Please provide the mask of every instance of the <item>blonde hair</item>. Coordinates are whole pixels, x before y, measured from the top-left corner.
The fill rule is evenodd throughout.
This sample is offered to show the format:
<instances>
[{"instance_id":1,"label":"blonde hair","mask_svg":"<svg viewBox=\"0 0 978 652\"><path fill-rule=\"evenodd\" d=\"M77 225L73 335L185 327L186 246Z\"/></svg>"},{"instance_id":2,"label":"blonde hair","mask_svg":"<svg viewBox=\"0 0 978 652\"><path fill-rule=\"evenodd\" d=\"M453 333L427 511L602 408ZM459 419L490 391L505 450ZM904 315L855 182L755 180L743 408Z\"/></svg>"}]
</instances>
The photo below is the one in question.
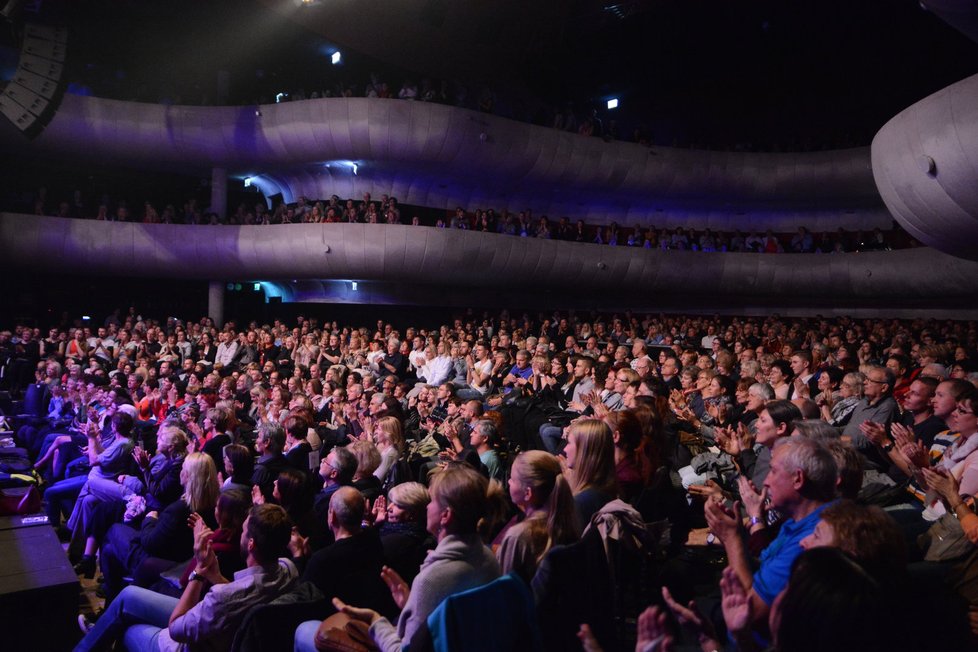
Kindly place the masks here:
<instances>
[{"instance_id":1,"label":"blonde hair","mask_svg":"<svg viewBox=\"0 0 978 652\"><path fill-rule=\"evenodd\" d=\"M571 471L571 485L575 494L589 488L593 488L613 494L617 494L617 482L615 471L613 434L610 428L604 421L592 418L574 422L569 428L568 437L574 437L577 450L575 466Z\"/></svg>"},{"instance_id":2,"label":"blonde hair","mask_svg":"<svg viewBox=\"0 0 978 652\"><path fill-rule=\"evenodd\" d=\"M399 454L403 453L405 444L400 421L396 417L388 416L378 420L376 425L384 435L386 442L395 448Z\"/></svg>"},{"instance_id":3,"label":"blonde hair","mask_svg":"<svg viewBox=\"0 0 978 652\"><path fill-rule=\"evenodd\" d=\"M531 488L538 501L532 506L546 515L541 518L531 518L525 521L530 532L530 539L533 544L533 552L538 562L553 545L569 543L577 538L577 532L574 502L570 486L563 474L560 463L554 455L540 450L532 450L520 454L514 461L511 471L511 476L522 488Z\"/></svg>"},{"instance_id":4,"label":"blonde hair","mask_svg":"<svg viewBox=\"0 0 978 652\"><path fill-rule=\"evenodd\" d=\"M204 453L196 452L190 454L185 458L181 474L184 490L182 497L193 513L208 514L213 511L220 493L220 488L214 463L211 457Z\"/></svg>"},{"instance_id":5,"label":"blonde hair","mask_svg":"<svg viewBox=\"0 0 978 652\"><path fill-rule=\"evenodd\" d=\"M364 478L370 476L381 465L381 456L377 448L372 442L364 440L360 440L350 443L347 448L352 452L358 463L355 476Z\"/></svg>"},{"instance_id":6,"label":"blonde hair","mask_svg":"<svg viewBox=\"0 0 978 652\"><path fill-rule=\"evenodd\" d=\"M395 504L402 509L408 512L415 518L420 518L430 501L428 489L422 484L417 482L406 482L394 486L389 490L388 497L389 502Z\"/></svg>"},{"instance_id":7,"label":"blonde hair","mask_svg":"<svg viewBox=\"0 0 978 652\"><path fill-rule=\"evenodd\" d=\"M181 454L185 453L189 442L186 434L178 426L171 424L164 424L159 429L157 435L157 448L162 444L169 443L175 453Z\"/></svg>"},{"instance_id":8,"label":"blonde hair","mask_svg":"<svg viewBox=\"0 0 978 652\"><path fill-rule=\"evenodd\" d=\"M452 509L454 525L450 534L469 534L476 533L479 522L486 514L488 509L488 482L484 476L464 463L453 463L432 477L429 490L431 498L444 508Z\"/></svg>"}]
</instances>

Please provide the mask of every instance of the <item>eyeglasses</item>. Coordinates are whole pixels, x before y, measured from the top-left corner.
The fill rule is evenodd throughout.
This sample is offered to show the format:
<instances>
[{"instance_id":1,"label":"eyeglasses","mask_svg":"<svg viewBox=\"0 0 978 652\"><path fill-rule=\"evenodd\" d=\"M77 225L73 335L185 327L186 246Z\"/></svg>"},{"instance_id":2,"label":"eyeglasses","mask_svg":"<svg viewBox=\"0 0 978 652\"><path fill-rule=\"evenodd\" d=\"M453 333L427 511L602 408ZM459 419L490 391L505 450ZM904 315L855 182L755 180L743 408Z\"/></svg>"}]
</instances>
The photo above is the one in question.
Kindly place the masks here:
<instances>
[{"instance_id":1,"label":"eyeglasses","mask_svg":"<svg viewBox=\"0 0 978 652\"><path fill-rule=\"evenodd\" d=\"M882 385L883 384L887 384L885 380L879 380L867 377L865 380L867 382L871 382L873 383Z\"/></svg>"},{"instance_id":2,"label":"eyeglasses","mask_svg":"<svg viewBox=\"0 0 978 652\"><path fill-rule=\"evenodd\" d=\"M966 410L968 409L964 408L960 405L956 406L956 407L954 411L959 414L964 415L974 415L975 413L974 411Z\"/></svg>"}]
</instances>

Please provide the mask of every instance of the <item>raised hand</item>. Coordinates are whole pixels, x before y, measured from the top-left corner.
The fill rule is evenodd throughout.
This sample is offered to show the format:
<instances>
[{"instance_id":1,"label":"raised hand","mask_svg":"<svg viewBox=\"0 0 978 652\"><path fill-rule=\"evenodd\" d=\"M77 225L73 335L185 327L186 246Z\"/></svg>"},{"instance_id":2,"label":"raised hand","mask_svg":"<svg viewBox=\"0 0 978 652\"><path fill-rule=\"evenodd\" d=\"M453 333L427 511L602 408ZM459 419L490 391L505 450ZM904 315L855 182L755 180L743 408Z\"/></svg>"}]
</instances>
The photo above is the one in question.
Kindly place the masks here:
<instances>
[{"instance_id":1,"label":"raised hand","mask_svg":"<svg viewBox=\"0 0 978 652\"><path fill-rule=\"evenodd\" d=\"M725 622L729 631L734 634L743 633L750 627L752 612L749 596L737 577L736 572L729 566L724 569L720 582L722 597L721 605Z\"/></svg>"},{"instance_id":2,"label":"raised hand","mask_svg":"<svg viewBox=\"0 0 978 652\"><path fill-rule=\"evenodd\" d=\"M673 639L668 633L666 626L666 612L657 606L652 606L643 611L638 620L635 652L671 652L673 648Z\"/></svg>"},{"instance_id":3,"label":"raised hand","mask_svg":"<svg viewBox=\"0 0 978 652\"><path fill-rule=\"evenodd\" d=\"M293 527L292 529L288 548L293 558L305 557L309 555L310 550L308 537L301 536L297 527Z\"/></svg>"},{"instance_id":4,"label":"raised hand","mask_svg":"<svg viewBox=\"0 0 978 652\"><path fill-rule=\"evenodd\" d=\"M387 515L387 499L381 494L374 502L372 510L373 517L375 525L379 525L386 521Z\"/></svg>"},{"instance_id":5,"label":"raised hand","mask_svg":"<svg viewBox=\"0 0 978 652\"><path fill-rule=\"evenodd\" d=\"M710 479L705 484L699 485L690 485L688 489L691 495L707 499L722 500L724 497L724 490L714 480Z\"/></svg>"},{"instance_id":6,"label":"raised hand","mask_svg":"<svg viewBox=\"0 0 978 652\"><path fill-rule=\"evenodd\" d=\"M920 469L926 469L930 467L930 461L928 451L921 442L917 441L900 447L901 453L905 456L910 464Z\"/></svg>"},{"instance_id":7,"label":"raised hand","mask_svg":"<svg viewBox=\"0 0 978 652\"><path fill-rule=\"evenodd\" d=\"M733 537L739 536L739 532L741 525L739 514L740 514L740 502L735 502L732 511L726 509L723 504L718 501L712 500L708 500L704 509L705 516L711 532L723 542L731 541Z\"/></svg>"},{"instance_id":8,"label":"raised hand","mask_svg":"<svg viewBox=\"0 0 978 652\"><path fill-rule=\"evenodd\" d=\"M766 504L768 497L768 491L766 487L762 488L762 492L757 492L756 488L750 480L741 475L738 480L738 489L745 508L749 517L763 519L766 511Z\"/></svg>"},{"instance_id":9,"label":"raised hand","mask_svg":"<svg viewBox=\"0 0 978 652\"><path fill-rule=\"evenodd\" d=\"M388 587L395 602L399 609L404 609L410 595L410 587L397 572L385 565L381 572L381 578Z\"/></svg>"},{"instance_id":10,"label":"raised hand","mask_svg":"<svg viewBox=\"0 0 978 652\"><path fill-rule=\"evenodd\" d=\"M960 487L956 478L944 468L923 468L923 475L928 487L941 495L943 499L949 503L956 502L960 495Z\"/></svg>"},{"instance_id":11,"label":"raised hand","mask_svg":"<svg viewBox=\"0 0 978 652\"><path fill-rule=\"evenodd\" d=\"M884 445L887 439L885 429L883 425L879 423L871 421L866 421L859 425L859 429L863 434L868 439L875 445L880 446Z\"/></svg>"},{"instance_id":12,"label":"raised hand","mask_svg":"<svg viewBox=\"0 0 978 652\"><path fill-rule=\"evenodd\" d=\"M337 610L345 614L351 618L365 623L371 625L382 618L380 614L374 610L362 608L357 608L346 604L338 598L334 597L331 601Z\"/></svg>"},{"instance_id":13,"label":"raised hand","mask_svg":"<svg viewBox=\"0 0 978 652\"><path fill-rule=\"evenodd\" d=\"M897 446L902 449L903 446L916 442L916 436L911 428L899 423L893 423L891 426L891 434Z\"/></svg>"},{"instance_id":14,"label":"raised hand","mask_svg":"<svg viewBox=\"0 0 978 652\"><path fill-rule=\"evenodd\" d=\"M252 497L253 505L262 505L266 503L265 498L259 486L253 484L252 491Z\"/></svg>"}]
</instances>

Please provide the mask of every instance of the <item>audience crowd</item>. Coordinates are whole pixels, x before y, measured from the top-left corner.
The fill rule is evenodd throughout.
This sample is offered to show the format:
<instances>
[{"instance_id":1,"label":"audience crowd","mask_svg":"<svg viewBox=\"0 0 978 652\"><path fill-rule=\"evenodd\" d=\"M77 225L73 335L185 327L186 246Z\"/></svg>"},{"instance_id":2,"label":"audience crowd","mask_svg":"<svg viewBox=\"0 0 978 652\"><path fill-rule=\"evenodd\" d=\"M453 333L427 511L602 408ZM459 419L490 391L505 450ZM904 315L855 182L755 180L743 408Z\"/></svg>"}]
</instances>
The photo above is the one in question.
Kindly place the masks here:
<instances>
[{"instance_id":1,"label":"audience crowd","mask_svg":"<svg viewBox=\"0 0 978 652\"><path fill-rule=\"evenodd\" d=\"M664 250L686 250L710 252L809 253L837 253L911 248L920 245L895 223L887 231L877 227L871 232L838 230L816 234L801 226L793 233L751 230L721 231L688 227L658 228L654 225L638 223L632 226L620 226L616 221L609 224L588 224L581 220L572 221L566 216L553 221L547 215L535 216L530 208L516 213L479 208L467 210L460 206L449 212L400 205L396 197L382 195L378 200L365 192L360 201L333 196L320 201L300 196L294 204L278 201L271 210L263 201L251 206L241 202L228 216L219 216L193 198L179 204L168 203L160 210L148 200L140 207L132 207L124 200L113 201L105 195L96 205L89 204L81 191L75 191L70 199L51 200L46 189L41 187L29 200L13 198L7 202L10 209L58 217L155 224L268 225L300 223L375 223L419 225L468 230L516 236Z\"/></svg>"},{"instance_id":2,"label":"audience crowd","mask_svg":"<svg viewBox=\"0 0 978 652\"><path fill-rule=\"evenodd\" d=\"M447 649L828 650L967 649L978 643L978 415L978 327L974 322L877 319L568 314L466 314L434 328L381 322L366 327L300 317L292 325L149 318L131 307L96 324L0 331L2 386L24 403L5 418L44 492L44 506L80 576L98 577L105 611L78 617L83 636L76 649L289 649Z\"/></svg>"}]
</instances>

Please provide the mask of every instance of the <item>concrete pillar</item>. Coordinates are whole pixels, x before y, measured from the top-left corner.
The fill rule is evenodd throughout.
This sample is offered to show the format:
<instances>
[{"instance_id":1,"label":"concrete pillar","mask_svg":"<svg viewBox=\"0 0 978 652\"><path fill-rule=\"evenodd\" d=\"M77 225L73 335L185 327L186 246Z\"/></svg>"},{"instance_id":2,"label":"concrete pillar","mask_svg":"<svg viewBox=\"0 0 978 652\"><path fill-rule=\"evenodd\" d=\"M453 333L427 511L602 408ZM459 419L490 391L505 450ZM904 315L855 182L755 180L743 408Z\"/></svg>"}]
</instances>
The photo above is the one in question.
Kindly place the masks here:
<instances>
[{"instance_id":1,"label":"concrete pillar","mask_svg":"<svg viewBox=\"0 0 978 652\"><path fill-rule=\"evenodd\" d=\"M211 210L218 215L219 219L223 221L227 216L227 172L226 168L212 168L211 191Z\"/></svg>"},{"instance_id":2,"label":"concrete pillar","mask_svg":"<svg viewBox=\"0 0 978 652\"><path fill-rule=\"evenodd\" d=\"M225 284L220 281L210 281L208 289L208 315L214 322L217 328L222 328L224 321L224 296Z\"/></svg>"}]
</instances>

